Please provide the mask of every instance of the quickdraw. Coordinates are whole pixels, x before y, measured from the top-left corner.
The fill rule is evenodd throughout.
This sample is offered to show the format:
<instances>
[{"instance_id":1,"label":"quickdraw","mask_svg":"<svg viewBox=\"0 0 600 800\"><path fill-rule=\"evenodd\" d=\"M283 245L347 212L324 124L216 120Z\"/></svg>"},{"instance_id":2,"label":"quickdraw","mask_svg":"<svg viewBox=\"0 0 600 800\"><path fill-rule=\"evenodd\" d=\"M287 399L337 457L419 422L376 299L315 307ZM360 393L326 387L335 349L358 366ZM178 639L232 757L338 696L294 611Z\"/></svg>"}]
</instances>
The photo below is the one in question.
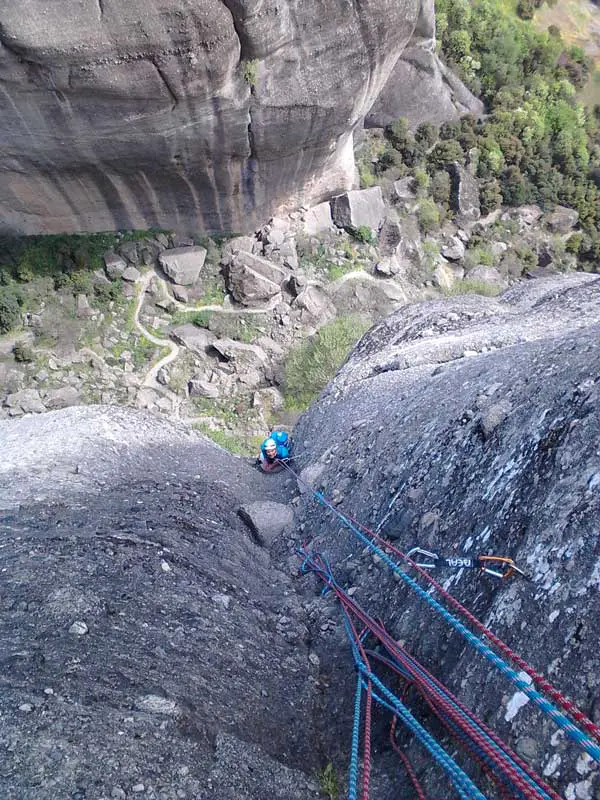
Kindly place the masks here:
<instances>
[{"instance_id":1,"label":"quickdraw","mask_svg":"<svg viewBox=\"0 0 600 800\"><path fill-rule=\"evenodd\" d=\"M478 569L484 573L503 580L516 575L527 577L526 573L517 566L513 559L506 557L490 555L480 555L472 557L462 556L444 556L418 547L414 547L406 553L407 557L413 561L416 565L424 569L435 569L440 567Z\"/></svg>"}]
</instances>

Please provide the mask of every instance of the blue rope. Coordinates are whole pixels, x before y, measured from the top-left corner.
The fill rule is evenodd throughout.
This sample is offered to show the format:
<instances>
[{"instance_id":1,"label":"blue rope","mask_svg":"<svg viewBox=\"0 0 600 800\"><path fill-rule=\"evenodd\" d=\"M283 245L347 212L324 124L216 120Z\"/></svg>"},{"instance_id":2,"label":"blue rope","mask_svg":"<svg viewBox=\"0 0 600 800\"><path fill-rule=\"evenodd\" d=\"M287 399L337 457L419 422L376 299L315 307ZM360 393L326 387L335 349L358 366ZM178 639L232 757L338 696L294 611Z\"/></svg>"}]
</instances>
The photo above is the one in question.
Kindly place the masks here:
<instances>
[{"instance_id":1,"label":"blue rope","mask_svg":"<svg viewBox=\"0 0 600 800\"><path fill-rule=\"evenodd\" d=\"M362 691L363 687L360 672L357 677L354 712L354 719L352 735L352 747L349 771L349 777L348 800L357 800L358 792L359 761L360 732Z\"/></svg>"},{"instance_id":2,"label":"blue rope","mask_svg":"<svg viewBox=\"0 0 600 800\"><path fill-rule=\"evenodd\" d=\"M454 784L466 793L462 795L470 800L487 800L470 778L456 763L431 735L416 719L407 708L379 679L368 667L362 659L350 627L346 614L344 614L344 622L358 671L381 692L391 706L393 713L401 718L404 723L448 774Z\"/></svg>"},{"instance_id":3,"label":"blue rope","mask_svg":"<svg viewBox=\"0 0 600 800\"><path fill-rule=\"evenodd\" d=\"M478 637L428 593L412 578L408 575L380 548L375 544L344 515L333 506L322 494L311 488L314 496L329 509L365 544L375 553L407 584L423 599L443 617L448 624L458 632L543 711L548 714L555 724L564 731L569 738L578 744L596 761L600 763L600 747L575 725L558 709L524 679Z\"/></svg>"}]
</instances>

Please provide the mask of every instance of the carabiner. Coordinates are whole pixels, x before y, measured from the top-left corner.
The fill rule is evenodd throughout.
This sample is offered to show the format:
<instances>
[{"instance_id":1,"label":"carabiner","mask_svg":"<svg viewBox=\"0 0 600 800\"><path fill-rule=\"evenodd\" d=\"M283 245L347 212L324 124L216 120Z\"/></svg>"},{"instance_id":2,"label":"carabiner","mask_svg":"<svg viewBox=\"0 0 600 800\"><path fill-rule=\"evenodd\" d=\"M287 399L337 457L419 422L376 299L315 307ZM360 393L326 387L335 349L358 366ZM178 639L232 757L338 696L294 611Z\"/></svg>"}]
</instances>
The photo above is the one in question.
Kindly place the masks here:
<instances>
[{"instance_id":1,"label":"carabiner","mask_svg":"<svg viewBox=\"0 0 600 800\"><path fill-rule=\"evenodd\" d=\"M524 571L517 567L513 559L506 557L484 555L480 555L477 559L480 565L480 570L485 573L504 580L516 574L527 577ZM498 565L499 569L491 569L487 564L494 565Z\"/></svg>"},{"instance_id":2,"label":"carabiner","mask_svg":"<svg viewBox=\"0 0 600 800\"><path fill-rule=\"evenodd\" d=\"M433 553L418 547L414 547L406 553L406 556L413 561L418 566L425 569L432 569L439 565L436 563L440 558L439 554ZM422 556L430 560L429 562L417 561L413 556ZM434 563L430 563L432 559Z\"/></svg>"}]
</instances>

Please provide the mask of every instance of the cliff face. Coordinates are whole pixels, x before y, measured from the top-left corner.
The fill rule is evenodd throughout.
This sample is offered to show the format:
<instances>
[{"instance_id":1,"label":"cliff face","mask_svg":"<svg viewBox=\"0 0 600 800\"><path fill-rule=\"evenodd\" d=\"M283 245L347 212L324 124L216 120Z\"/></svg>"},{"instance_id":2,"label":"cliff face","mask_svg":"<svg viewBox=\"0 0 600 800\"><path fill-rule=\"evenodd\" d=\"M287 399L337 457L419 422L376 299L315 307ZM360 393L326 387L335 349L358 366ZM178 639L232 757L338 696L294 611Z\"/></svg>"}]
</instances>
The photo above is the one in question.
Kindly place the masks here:
<instances>
[{"instance_id":1,"label":"cliff face","mask_svg":"<svg viewBox=\"0 0 600 800\"><path fill-rule=\"evenodd\" d=\"M50 800L59 797L231 800L311 800L319 795L313 771L331 758L344 776L350 744L354 671L339 611L332 598L314 594L311 579L298 577L294 546L310 540L329 557L339 581L412 652L567 798L597 798L599 770L530 703L524 705L513 687L381 567L307 492L297 498L287 473L266 476L175 423L126 409L94 406L0 421L3 456L0 466L0 738L4 751L0 775L0 796ZM531 577L503 582L465 570L438 574L458 599L598 723L600 716L600 669L597 622L600 611L598 534L600 470L600 280L585 274L524 284L495 299L465 297L407 306L373 328L295 431L297 467L309 467L313 482L345 513L395 539L404 550L415 544L448 555L497 554L511 556ZM376 715L372 800L415 797L387 743L388 715ZM407 737L400 740L432 795L448 781ZM262 502L269 541L243 526L237 508Z\"/></svg>"},{"instance_id":2,"label":"cliff face","mask_svg":"<svg viewBox=\"0 0 600 800\"><path fill-rule=\"evenodd\" d=\"M0 218L4 226L28 233L168 226L183 232L249 230L274 210L347 187L353 180L352 131L372 106L407 47L413 65L415 48L431 49L434 22L433 3L416 0L370 0L364 2L308 0L100 0L27 0L0 3L0 135L6 144L0 157ZM411 68L394 100L414 96L423 75L442 74L428 55L423 69ZM454 114L449 86L437 80L438 101L429 97L431 107L443 106L448 116Z\"/></svg>"},{"instance_id":3,"label":"cliff face","mask_svg":"<svg viewBox=\"0 0 600 800\"><path fill-rule=\"evenodd\" d=\"M464 298L412 306L398 311L370 331L295 432L315 485L335 500L338 509L396 541L404 552L416 545L446 556L500 555L512 557L529 574L529 580L515 578L504 582L466 570L439 569L434 576L523 658L574 700L596 724L600 716L600 668L596 619L600 613L598 528L600 471L600 280L581 275L520 285L494 300ZM298 519L336 566L342 584L357 587L356 596L376 619L379 615L397 638L528 761L566 797L598 797L599 768L569 742L531 702L522 708L512 685L409 590L391 580L391 571L362 554L363 545L307 495ZM343 630L323 643L334 684L351 673L351 658ZM417 748L411 755L426 781L433 777Z\"/></svg>"}]
</instances>

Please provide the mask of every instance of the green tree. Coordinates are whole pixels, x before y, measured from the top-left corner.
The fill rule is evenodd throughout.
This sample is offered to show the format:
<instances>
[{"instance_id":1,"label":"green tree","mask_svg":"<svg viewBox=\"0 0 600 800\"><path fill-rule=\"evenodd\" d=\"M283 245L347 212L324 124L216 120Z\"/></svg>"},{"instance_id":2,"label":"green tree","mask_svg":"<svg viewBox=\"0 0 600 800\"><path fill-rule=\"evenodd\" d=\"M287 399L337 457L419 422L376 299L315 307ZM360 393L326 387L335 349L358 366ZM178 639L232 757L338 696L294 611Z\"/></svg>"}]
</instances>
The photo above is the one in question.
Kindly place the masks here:
<instances>
[{"instance_id":1,"label":"green tree","mask_svg":"<svg viewBox=\"0 0 600 800\"><path fill-rule=\"evenodd\" d=\"M21 308L19 294L9 287L3 286L0 289L0 333L6 333L19 325L21 321Z\"/></svg>"}]
</instances>

